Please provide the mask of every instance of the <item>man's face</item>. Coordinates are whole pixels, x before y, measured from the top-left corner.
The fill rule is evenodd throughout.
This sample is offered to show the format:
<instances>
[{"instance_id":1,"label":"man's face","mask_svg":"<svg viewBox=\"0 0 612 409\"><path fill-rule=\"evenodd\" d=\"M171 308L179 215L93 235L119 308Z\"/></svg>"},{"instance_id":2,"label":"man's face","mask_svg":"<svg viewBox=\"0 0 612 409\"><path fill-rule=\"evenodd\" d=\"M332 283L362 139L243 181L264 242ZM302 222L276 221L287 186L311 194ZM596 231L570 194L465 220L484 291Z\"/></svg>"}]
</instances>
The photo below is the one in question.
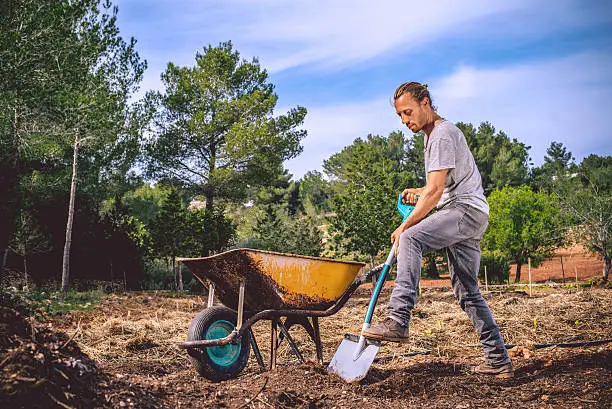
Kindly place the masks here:
<instances>
[{"instance_id":1,"label":"man's face","mask_svg":"<svg viewBox=\"0 0 612 409\"><path fill-rule=\"evenodd\" d=\"M410 93L406 93L395 100L394 105L397 113L400 117L403 123L414 133L419 132L427 123L427 115L424 108L427 106L428 98L424 98L420 103L414 99Z\"/></svg>"}]
</instances>

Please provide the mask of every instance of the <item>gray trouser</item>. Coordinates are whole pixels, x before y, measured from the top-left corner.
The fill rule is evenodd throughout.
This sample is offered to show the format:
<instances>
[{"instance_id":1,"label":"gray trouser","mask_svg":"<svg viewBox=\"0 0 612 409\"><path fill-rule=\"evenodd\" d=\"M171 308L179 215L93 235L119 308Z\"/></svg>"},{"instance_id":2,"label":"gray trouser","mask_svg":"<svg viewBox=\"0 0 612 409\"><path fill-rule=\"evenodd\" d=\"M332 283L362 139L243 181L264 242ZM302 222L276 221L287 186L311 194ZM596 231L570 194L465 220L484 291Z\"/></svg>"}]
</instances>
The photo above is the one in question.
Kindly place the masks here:
<instances>
[{"instance_id":1,"label":"gray trouser","mask_svg":"<svg viewBox=\"0 0 612 409\"><path fill-rule=\"evenodd\" d=\"M510 362L499 328L493 317L490 309L479 290L478 273L480 262L480 241L487 227L488 215L469 205L458 203L451 203L405 231L400 238L395 286L391 296L388 316L403 325L409 325L412 310L415 304L420 276L422 255L423 251L438 250L446 248L453 291L462 308L467 314L478 333L484 348L486 362L495 366Z\"/></svg>"}]
</instances>

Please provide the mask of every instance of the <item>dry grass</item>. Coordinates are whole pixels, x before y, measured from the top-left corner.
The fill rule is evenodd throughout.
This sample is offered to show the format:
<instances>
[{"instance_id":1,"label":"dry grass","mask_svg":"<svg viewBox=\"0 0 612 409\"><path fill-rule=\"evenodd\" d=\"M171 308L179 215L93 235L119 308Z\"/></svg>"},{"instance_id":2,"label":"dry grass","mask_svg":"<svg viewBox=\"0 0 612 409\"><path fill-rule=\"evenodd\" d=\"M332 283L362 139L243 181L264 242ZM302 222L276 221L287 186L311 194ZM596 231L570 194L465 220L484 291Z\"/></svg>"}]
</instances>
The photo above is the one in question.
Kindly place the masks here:
<instances>
[{"instance_id":1,"label":"dry grass","mask_svg":"<svg viewBox=\"0 0 612 409\"><path fill-rule=\"evenodd\" d=\"M76 322L81 319L81 329L76 338L84 352L94 359L103 362L138 360L169 362L186 358L185 352L176 348L175 344L184 340L191 321L197 312L205 306L205 297L171 298L158 294L131 293L126 295L114 295L106 299L91 312L75 313L71 322L64 323L66 333L72 333L76 328ZM612 338L612 291L603 289L570 290L566 289L539 290L531 297L518 293L491 293L486 296L507 343L526 346L541 343ZM470 322L450 292L431 291L423 294L413 312L410 343L403 345L385 344L378 355L396 355L429 349L434 356L454 357L459 360L472 359L481 355L477 335ZM369 290L361 290L336 315L320 320L325 359L329 361L346 332L358 333L369 301ZM301 327L293 327L290 332L306 359L315 359L314 347L307 334ZM258 322L253 329L266 360L270 337L269 322ZM390 292L385 289L379 301L374 321L384 318ZM285 341L278 350L278 361L283 364L295 360ZM394 359L382 366L395 366L404 360ZM250 368L255 369L254 361Z\"/></svg>"}]
</instances>

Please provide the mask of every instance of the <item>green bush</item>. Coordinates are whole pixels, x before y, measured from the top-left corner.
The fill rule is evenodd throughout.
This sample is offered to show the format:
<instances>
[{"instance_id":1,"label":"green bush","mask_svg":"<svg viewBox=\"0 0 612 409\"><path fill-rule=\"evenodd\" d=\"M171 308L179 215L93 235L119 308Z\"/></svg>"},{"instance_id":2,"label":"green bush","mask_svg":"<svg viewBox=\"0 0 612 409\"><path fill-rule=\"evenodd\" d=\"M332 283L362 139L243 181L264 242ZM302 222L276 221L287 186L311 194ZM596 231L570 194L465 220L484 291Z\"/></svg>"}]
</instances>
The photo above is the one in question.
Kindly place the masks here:
<instances>
[{"instance_id":1,"label":"green bush","mask_svg":"<svg viewBox=\"0 0 612 409\"><path fill-rule=\"evenodd\" d=\"M493 284L503 284L509 281L510 267L507 257L501 251L483 251L481 256L479 274L479 278L483 283L485 280L485 267L486 265L488 283Z\"/></svg>"},{"instance_id":2,"label":"green bush","mask_svg":"<svg viewBox=\"0 0 612 409\"><path fill-rule=\"evenodd\" d=\"M28 290L21 290L14 287L2 287L0 290L0 306L12 308L16 310L25 316L32 316L39 320L46 320L52 316L59 315L72 311L89 311L106 295L103 288L95 288L84 291L69 290L66 294L56 289L42 288L32 288Z\"/></svg>"}]
</instances>

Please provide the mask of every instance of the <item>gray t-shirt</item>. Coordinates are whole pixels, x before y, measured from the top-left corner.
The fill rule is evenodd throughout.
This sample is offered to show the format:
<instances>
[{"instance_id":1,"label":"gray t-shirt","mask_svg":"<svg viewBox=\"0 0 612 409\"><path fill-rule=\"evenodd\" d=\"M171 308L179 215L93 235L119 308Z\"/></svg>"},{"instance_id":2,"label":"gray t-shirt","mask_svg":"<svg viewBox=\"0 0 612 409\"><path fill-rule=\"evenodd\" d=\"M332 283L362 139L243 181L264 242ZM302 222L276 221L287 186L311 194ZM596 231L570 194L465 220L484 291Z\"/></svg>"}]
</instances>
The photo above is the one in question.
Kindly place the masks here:
<instances>
[{"instance_id":1,"label":"gray t-shirt","mask_svg":"<svg viewBox=\"0 0 612 409\"><path fill-rule=\"evenodd\" d=\"M449 169L446 178L443 194L437 206L438 209L447 204L454 201L470 205L488 214L489 207L484 194L481 176L477 168L472 154L468 147L466 139L460 129L447 120L443 120L435 126L427 140L424 154L426 175L431 171Z\"/></svg>"}]
</instances>

